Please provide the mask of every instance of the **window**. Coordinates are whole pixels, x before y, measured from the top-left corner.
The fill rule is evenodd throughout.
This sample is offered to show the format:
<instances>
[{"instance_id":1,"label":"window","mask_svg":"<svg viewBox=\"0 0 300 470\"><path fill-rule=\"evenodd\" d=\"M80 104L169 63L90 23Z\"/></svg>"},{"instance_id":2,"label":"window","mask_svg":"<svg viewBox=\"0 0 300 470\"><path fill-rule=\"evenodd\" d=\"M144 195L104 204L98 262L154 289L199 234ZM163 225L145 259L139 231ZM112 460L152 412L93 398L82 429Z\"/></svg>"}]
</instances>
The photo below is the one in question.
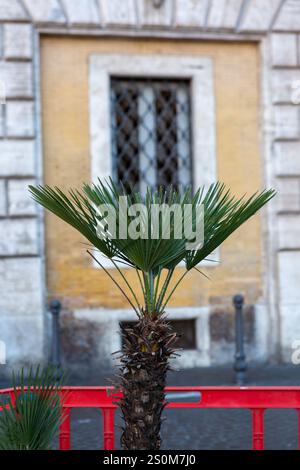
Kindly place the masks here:
<instances>
[{"instance_id":1,"label":"window","mask_svg":"<svg viewBox=\"0 0 300 470\"><path fill-rule=\"evenodd\" d=\"M148 185L154 189L161 186L165 187L171 185L176 189L186 188L192 184L191 173L190 103L190 80L137 79L118 77L111 79L111 125L113 176L116 182L121 182L127 191L139 190L144 194Z\"/></svg>"},{"instance_id":2,"label":"window","mask_svg":"<svg viewBox=\"0 0 300 470\"><path fill-rule=\"evenodd\" d=\"M90 120L91 176L92 181L112 177L116 181L121 180L128 190L139 189L143 194L147 185L154 187L171 184L183 187L190 185L194 188L216 182L215 98L214 93L213 60L208 57L155 54L104 54L91 54L89 62L89 100ZM112 263L103 256L101 261L105 267L113 268Z\"/></svg>"}]
</instances>

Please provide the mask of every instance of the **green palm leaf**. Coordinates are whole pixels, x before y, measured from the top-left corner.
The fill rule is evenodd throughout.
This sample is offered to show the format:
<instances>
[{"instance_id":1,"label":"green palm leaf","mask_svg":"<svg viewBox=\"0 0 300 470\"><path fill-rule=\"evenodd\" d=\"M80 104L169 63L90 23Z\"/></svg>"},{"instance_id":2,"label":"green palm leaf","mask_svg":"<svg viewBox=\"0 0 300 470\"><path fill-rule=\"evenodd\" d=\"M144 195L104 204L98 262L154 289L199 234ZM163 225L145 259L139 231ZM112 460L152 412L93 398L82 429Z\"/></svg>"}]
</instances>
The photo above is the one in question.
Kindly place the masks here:
<instances>
[{"instance_id":1,"label":"green palm leaf","mask_svg":"<svg viewBox=\"0 0 300 470\"><path fill-rule=\"evenodd\" d=\"M65 376L56 368L51 366L42 369L38 366L35 371L31 368L26 381L23 368L17 378L13 374L13 399L9 399L8 404L1 403L2 409L0 413L0 450L46 450L51 448L54 438L58 435L59 427L62 422L62 401L59 395L62 385Z\"/></svg>"},{"instance_id":2,"label":"green palm leaf","mask_svg":"<svg viewBox=\"0 0 300 470\"><path fill-rule=\"evenodd\" d=\"M170 295L166 295L175 269L181 261L185 262L187 272L194 268L228 238L236 230L276 195L274 190L265 190L249 197L235 198L223 184L219 183L212 184L207 191L200 187L194 196L189 188L182 194L173 189L153 191L149 188L145 197L138 193L128 195L110 180L103 182L99 180L97 184L84 184L82 192L71 190L66 195L57 187L53 189L48 186L30 186L30 192L37 202L77 229L91 244L94 248L112 260L122 277L133 298L131 301L122 287L114 281L138 313L162 314ZM175 204L179 204L182 210L187 203L193 208L190 224L195 230L197 221L195 208L202 203L204 208L204 244L193 251L187 250L186 245L188 241L184 235L184 226L179 227L182 235L179 240L176 235L176 222L174 213L170 219L170 236L166 239L164 231L166 218L170 216L167 210L163 211L159 220L158 237L154 238L151 231L154 221L151 210L153 204L162 205L169 210ZM141 218L143 230L149 236L135 239L129 237L125 239L119 236L119 216L123 214L128 227L132 219L119 203L122 196L129 209L136 204L144 203L146 209ZM136 269L144 299L144 307L140 306L132 288L118 266L118 263L123 263ZM116 214L116 236L112 238L99 238L99 223L109 224L105 209L113 207ZM112 279L112 273L107 273Z\"/></svg>"}]
</instances>

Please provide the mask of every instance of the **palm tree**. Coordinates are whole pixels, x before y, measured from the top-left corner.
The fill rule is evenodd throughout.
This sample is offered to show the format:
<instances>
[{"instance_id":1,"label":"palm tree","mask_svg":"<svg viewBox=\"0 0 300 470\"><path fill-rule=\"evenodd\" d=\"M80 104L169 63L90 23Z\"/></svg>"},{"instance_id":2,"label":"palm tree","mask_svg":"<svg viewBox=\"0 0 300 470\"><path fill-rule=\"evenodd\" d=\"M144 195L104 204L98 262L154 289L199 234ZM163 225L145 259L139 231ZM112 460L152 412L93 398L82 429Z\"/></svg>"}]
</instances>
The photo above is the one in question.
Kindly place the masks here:
<instances>
[{"instance_id":1,"label":"palm tree","mask_svg":"<svg viewBox=\"0 0 300 470\"><path fill-rule=\"evenodd\" d=\"M161 442L160 433L162 412L165 405L165 395L166 375L169 368L170 359L175 353L176 335L167 320L165 313L166 306L181 281L192 269L199 270L198 265L239 227L271 199L276 192L267 189L248 198L234 198L224 184L218 183L212 184L206 192L203 188L198 189L194 196L189 189L182 193L173 189L153 191L149 188L145 197L138 193L127 194L110 180L91 185L85 184L82 192L71 190L66 194L59 189L46 186L30 187L31 194L36 201L75 228L89 241L93 248L109 258L119 275L118 281L112 271L106 268L92 251L88 250L89 254L97 261L125 297L137 314L137 320L135 324L121 326L124 347L120 357L121 363L121 373L118 381L123 394L120 405L125 423L121 439L122 447L126 450L140 449L155 450L160 448ZM181 239L176 234L178 220L173 212L170 216L168 209L173 208L175 203L183 212L186 204L190 204L192 211L188 222L193 229L197 229L197 209L202 203L204 210L204 243L192 249L187 249L188 238L184 234L183 221L180 227ZM128 214L135 204L144 204L145 210L140 213L139 221L140 237L128 237L120 236L120 220L125 217L127 229L133 218ZM135 269L141 292L141 297L134 290L120 266L123 265ZM175 283L174 276L176 267L183 262L186 268L183 275ZM154 204L162 205L163 209L159 218L154 221L152 209ZM116 225L112 229L111 220L108 215L111 208L115 211ZM167 218L170 223L170 233L166 236L164 225ZM158 236L153 236L153 226L158 230Z\"/></svg>"}]
</instances>

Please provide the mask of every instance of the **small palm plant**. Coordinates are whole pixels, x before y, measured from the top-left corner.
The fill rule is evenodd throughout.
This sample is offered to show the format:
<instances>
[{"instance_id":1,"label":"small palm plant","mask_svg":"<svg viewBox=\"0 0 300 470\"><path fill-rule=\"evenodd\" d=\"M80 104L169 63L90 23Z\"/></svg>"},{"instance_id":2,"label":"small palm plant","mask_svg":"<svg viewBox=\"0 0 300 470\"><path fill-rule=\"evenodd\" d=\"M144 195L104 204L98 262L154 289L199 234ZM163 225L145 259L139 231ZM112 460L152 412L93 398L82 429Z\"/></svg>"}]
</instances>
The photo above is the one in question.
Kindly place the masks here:
<instances>
[{"instance_id":1,"label":"small palm plant","mask_svg":"<svg viewBox=\"0 0 300 470\"><path fill-rule=\"evenodd\" d=\"M145 197L138 193L127 194L110 180L91 185L85 184L82 192L73 189L66 194L56 187L29 187L36 201L81 232L94 248L109 259L119 274L118 278L98 260L96 252L88 251L121 291L137 314L137 322L132 325L121 326L124 347L120 357L121 361L120 387L123 393L120 405L125 423L121 439L122 447L126 450L154 450L160 448L161 415L165 405L165 387L170 358L174 355L176 336L167 320L165 309L171 297L188 272L194 269L199 270L198 265L238 228L274 196L273 189L254 194L250 199L233 197L223 183L212 184L207 191L200 187L193 196L191 189L181 193L174 189L153 191L149 188ZM202 206L203 242L189 247L190 239L185 235L183 219L178 219L177 214L188 205L193 209L185 222L195 231L199 220L197 208ZM135 269L142 295L135 292L122 269L122 265ZM174 281L175 268L182 262L186 268L182 276ZM138 224L134 218L138 204L144 206L139 211ZM161 208L159 217L154 218L153 206ZM129 236L131 222L135 224L135 232ZM115 225L111 222L112 207L115 217ZM124 219L126 228L126 236L124 236ZM135 236L138 228L140 236Z\"/></svg>"},{"instance_id":2,"label":"small palm plant","mask_svg":"<svg viewBox=\"0 0 300 470\"><path fill-rule=\"evenodd\" d=\"M53 444L53 441L58 434L59 428L63 420L62 411L63 401L59 395L64 377L62 373L52 366L42 369L38 366L36 370L30 369L26 380L23 368L18 376L13 375L13 394L9 399L8 403L1 403L2 409L0 413L0 450L49 450Z\"/></svg>"}]
</instances>

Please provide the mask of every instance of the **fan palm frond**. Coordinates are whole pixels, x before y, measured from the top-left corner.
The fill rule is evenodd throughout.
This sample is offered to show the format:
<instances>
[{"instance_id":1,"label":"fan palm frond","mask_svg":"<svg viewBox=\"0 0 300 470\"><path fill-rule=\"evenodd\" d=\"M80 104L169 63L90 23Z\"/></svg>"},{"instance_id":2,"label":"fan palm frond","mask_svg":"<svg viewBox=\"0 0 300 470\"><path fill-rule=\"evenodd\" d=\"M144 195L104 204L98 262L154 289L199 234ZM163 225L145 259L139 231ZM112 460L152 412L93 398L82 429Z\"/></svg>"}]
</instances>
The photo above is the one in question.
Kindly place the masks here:
<instances>
[{"instance_id":1,"label":"fan palm frond","mask_svg":"<svg viewBox=\"0 0 300 470\"><path fill-rule=\"evenodd\" d=\"M123 263L134 268L141 273L141 286L145 300L145 310L160 313L165 305L164 300L176 266L184 260L188 272L194 268L220 245L236 230L270 200L275 194L275 190L266 190L257 193L248 198L235 198L223 183L211 184L206 193L203 187L198 189L194 196L189 188L182 193L173 189L153 191L149 188L144 198L140 193L127 194L111 180L103 182L99 180L97 184L84 184L82 192L71 190L66 194L56 187L53 189L48 186L29 187L34 200L74 227L99 251L111 260L119 270L118 263ZM187 239L184 233L183 220L179 228L180 237L178 237L178 228L175 213L170 211L177 205L183 210L188 203L192 208L190 224L195 230L197 225L196 207L202 204L204 209L204 244L191 251L187 249ZM139 204L143 204L145 209L139 215L141 236L137 238L120 236L120 221L122 217L127 229L133 219L129 212ZM108 214L111 207L115 211L116 224L113 237L108 228L110 220ZM154 220L153 209L155 205L161 208L160 216ZM142 313L142 308L134 298L136 312ZM163 270L166 270L165 281L159 284ZM164 233L167 217L169 221L169 233ZM152 231L154 224L158 224L155 238ZM101 234L99 237L99 225Z\"/></svg>"},{"instance_id":2,"label":"fan palm frond","mask_svg":"<svg viewBox=\"0 0 300 470\"><path fill-rule=\"evenodd\" d=\"M51 448L54 438L58 435L59 427L63 419L62 414L62 401L59 394L64 380L64 375L57 368L50 366L42 369L38 366L36 369L30 368L27 380L23 368L16 378L13 374L13 397L9 399L8 404L1 403L2 409L0 413L0 450L46 450Z\"/></svg>"}]
</instances>

